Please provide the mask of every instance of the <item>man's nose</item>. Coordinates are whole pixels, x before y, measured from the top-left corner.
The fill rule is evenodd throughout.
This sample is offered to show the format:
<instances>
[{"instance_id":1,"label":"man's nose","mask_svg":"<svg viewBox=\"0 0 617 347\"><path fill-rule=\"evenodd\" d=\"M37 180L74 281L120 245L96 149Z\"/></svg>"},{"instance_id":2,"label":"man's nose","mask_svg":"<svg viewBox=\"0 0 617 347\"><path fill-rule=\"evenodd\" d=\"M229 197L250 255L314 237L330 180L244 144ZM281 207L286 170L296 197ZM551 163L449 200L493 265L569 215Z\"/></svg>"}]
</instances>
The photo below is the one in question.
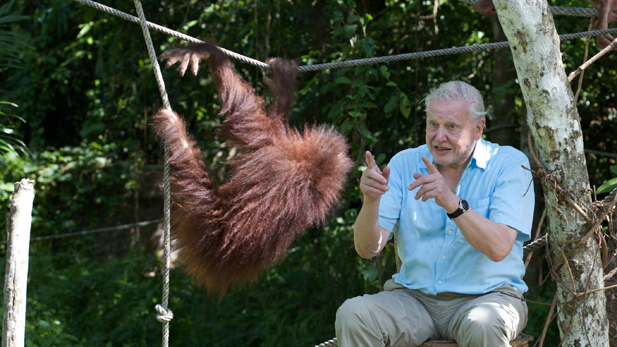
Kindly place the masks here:
<instances>
[{"instance_id":1,"label":"man's nose","mask_svg":"<svg viewBox=\"0 0 617 347\"><path fill-rule=\"evenodd\" d=\"M437 130L436 139L440 142L444 142L447 140L446 131L443 127L439 127Z\"/></svg>"}]
</instances>

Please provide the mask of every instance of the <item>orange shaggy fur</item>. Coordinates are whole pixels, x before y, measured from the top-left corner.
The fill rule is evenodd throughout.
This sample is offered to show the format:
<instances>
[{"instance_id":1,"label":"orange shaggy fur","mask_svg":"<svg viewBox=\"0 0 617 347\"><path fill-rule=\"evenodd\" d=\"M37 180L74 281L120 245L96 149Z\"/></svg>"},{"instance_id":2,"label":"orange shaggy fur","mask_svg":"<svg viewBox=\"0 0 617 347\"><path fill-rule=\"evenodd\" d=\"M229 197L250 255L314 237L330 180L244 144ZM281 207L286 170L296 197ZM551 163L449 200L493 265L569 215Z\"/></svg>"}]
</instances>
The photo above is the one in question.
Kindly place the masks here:
<instances>
[{"instance_id":1,"label":"orange shaggy fur","mask_svg":"<svg viewBox=\"0 0 617 347\"><path fill-rule=\"evenodd\" d=\"M259 273L282 257L294 239L308 228L325 222L327 215L338 200L352 162L347 155L348 147L343 137L333 129L325 126L306 127L302 133L289 127L288 120L294 101L294 91L297 66L291 61L272 59L268 62L273 66L273 79L264 80L273 89L274 99L266 111L263 97L255 95L255 90L238 77L226 56L214 45L207 43L166 51L161 58L169 58L168 67L182 58L181 74L191 62L193 74L197 73L200 59L207 59L221 101L222 111L226 116L219 130L229 144L238 148L241 154L230 163L231 171L226 184L218 187L200 156L200 150L188 134L183 120L174 112L162 108L153 118L153 126L156 133L171 150L170 158L173 199L177 207L174 212L172 235L176 248L180 249L188 273L212 292L217 292L222 296L230 285L235 286L255 281Z\"/></svg>"}]
</instances>

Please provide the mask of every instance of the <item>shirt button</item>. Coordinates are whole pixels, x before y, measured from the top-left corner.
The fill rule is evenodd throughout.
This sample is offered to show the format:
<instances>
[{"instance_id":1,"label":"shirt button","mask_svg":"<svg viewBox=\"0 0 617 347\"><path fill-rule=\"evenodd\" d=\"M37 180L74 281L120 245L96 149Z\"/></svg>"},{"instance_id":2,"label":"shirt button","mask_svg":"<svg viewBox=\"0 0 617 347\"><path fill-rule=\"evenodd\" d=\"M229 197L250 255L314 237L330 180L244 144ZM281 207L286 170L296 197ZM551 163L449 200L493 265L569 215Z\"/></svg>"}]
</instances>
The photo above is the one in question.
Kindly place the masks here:
<instances>
[{"instance_id":1,"label":"shirt button","mask_svg":"<svg viewBox=\"0 0 617 347\"><path fill-rule=\"evenodd\" d=\"M451 234L454 232L450 230L450 231L447 233L451 235Z\"/></svg>"},{"instance_id":2,"label":"shirt button","mask_svg":"<svg viewBox=\"0 0 617 347\"><path fill-rule=\"evenodd\" d=\"M446 259L444 258L447 256L443 255L441 257L442 259Z\"/></svg>"},{"instance_id":3,"label":"shirt button","mask_svg":"<svg viewBox=\"0 0 617 347\"><path fill-rule=\"evenodd\" d=\"M439 281L436 282L439 284L443 283L439 280Z\"/></svg>"}]
</instances>

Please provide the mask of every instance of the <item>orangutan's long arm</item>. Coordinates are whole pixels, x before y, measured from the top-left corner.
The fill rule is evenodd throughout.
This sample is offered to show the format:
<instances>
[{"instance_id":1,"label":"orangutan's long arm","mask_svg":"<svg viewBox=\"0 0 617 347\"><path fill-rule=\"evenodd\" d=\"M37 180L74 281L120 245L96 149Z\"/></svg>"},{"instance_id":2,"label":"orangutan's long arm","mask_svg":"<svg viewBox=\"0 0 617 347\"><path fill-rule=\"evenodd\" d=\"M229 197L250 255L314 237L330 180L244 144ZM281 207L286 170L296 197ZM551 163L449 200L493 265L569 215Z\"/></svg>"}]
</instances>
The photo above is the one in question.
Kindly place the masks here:
<instances>
[{"instance_id":1,"label":"orangutan's long arm","mask_svg":"<svg viewBox=\"0 0 617 347\"><path fill-rule=\"evenodd\" d=\"M598 16L594 26L598 30L602 30L607 29L610 22L617 20L617 15L613 12L617 10L617 1L613 0L591 0L593 6L598 12ZM602 49L610 45L614 38L611 34L605 34L596 38L598 44Z\"/></svg>"},{"instance_id":2,"label":"orangutan's long arm","mask_svg":"<svg viewBox=\"0 0 617 347\"><path fill-rule=\"evenodd\" d=\"M221 126L220 131L224 133L233 146L251 149L262 147L269 136L268 131L271 127L270 120L265 114L263 97L256 95L255 90L238 76L225 54L212 43L200 43L166 51L161 55L161 59L168 59L167 68L182 59L179 72L183 76L190 64L192 74L196 75L200 67L200 60L206 59L212 74L221 104L221 113L226 115L225 120Z\"/></svg>"}]
</instances>

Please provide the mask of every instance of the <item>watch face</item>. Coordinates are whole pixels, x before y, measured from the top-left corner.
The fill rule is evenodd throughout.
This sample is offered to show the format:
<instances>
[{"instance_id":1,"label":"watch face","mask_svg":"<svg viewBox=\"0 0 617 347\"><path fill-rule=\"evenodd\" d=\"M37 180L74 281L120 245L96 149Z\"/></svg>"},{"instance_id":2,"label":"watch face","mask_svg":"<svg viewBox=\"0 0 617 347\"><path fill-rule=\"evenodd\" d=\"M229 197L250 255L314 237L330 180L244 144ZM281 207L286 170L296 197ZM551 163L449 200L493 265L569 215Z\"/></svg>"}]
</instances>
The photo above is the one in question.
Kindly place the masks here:
<instances>
[{"instance_id":1,"label":"watch face","mask_svg":"<svg viewBox=\"0 0 617 347\"><path fill-rule=\"evenodd\" d=\"M469 209L469 206L466 200L462 199L461 199L460 203L460 207L464 210L465 210L465 211Z\"/></svg>"}]
</instances>

